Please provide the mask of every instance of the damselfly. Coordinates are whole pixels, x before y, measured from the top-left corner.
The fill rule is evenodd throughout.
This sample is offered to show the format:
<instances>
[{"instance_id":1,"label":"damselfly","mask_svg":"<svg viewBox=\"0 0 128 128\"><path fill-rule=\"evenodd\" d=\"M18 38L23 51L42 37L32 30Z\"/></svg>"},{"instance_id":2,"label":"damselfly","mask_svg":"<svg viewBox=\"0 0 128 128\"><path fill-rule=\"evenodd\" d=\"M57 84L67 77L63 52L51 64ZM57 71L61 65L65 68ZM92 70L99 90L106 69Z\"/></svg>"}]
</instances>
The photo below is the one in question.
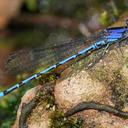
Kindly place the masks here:
<instances>
[{"instance_id":1,"label":"damselfly","mask_svg":"<svg viewBox=\"0 0 128 128\"><path fill-rule=\"evenodd\" d=\"M77 40L70 40L67 42L61 43L61 45L57 46L49 47L44 49L44 48L29 49L22 51L16 52L8 56L5 62L5 71L9 73L14 73L14 74L18 72L19 73L27 70L30 71L38 67L43 67L43 70L38 73L34 74L26 79L14 85L10 88L2 92L0 92L0 97L2 97L6 95L24 85L30 81L34 79L36 79L42 75L58 67L59 66L64 64L72 60L81 56L86 55L90 52L100 49L104 47L115 43L119 43L128 38L128 27L126 26L122 26L124 27L120 27L108 28L100 32L101 33L97 35L99 36L93 36L96 37L92 39L92 37L85 39L82 38ZM87 42L91 43L92 44L87 46L88 43Z\"/></svg>"}]
</instances>

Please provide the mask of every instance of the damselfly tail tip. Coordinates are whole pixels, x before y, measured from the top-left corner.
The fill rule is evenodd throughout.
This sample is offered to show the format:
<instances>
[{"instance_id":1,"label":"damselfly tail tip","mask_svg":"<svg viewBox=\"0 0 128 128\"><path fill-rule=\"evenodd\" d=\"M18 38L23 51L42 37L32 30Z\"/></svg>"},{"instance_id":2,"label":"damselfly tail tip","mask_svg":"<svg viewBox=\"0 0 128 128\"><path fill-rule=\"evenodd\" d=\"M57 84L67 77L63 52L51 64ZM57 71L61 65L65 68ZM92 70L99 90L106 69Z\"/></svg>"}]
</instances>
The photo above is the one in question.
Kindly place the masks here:
<instances>
[{"instance_id":1,"label":"damselfly tail tip","mask_svg":"<svg viewBox=\"0 0 128 128\"><path fill-rule=\"evenodd\" d=\"M4 93L2 92L0 92L0 97L1 99L4 95Z\"/></svg>"}]
</instances>

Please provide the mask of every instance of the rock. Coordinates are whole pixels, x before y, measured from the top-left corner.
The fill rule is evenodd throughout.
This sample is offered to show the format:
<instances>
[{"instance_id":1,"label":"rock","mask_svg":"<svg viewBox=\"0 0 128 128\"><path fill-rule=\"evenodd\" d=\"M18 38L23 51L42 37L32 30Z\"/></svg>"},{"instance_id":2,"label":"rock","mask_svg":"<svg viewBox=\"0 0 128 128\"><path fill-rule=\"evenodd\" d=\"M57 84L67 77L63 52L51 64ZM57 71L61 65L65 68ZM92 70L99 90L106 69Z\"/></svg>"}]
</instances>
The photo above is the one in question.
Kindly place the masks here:
<instances>
[{"instance_id":1,"label":"rock","mask_svg":"<svg viewBox=\"0 0 128 128\"><path fill-rule=\"evenodd\" d=\"M74 66L70 67L63 72L60 79L58 80L54 86L54 90L55 104L57 104L58 109L63 110L61 111L65 112L75 106L79 103L84 101L88 102L89 101L93 101L112 106L116 106L118 108L124 110L122 111L127 111L128 109L127 101L128 91L128 79L127 75L128 69L128 45L124 45L126 46L121 46L122 52L121 52L119 48L112 46L110 51L103 57L101 61L97 62L91 69L87 70L86 71L83 67L80 71L77 66L81 64L77 63L79 64L74 64ZM93 127L98 128L124 128L128 127L128 119L124 119L117 116L115 116L110 113L93 110L86 110L81 112L80 112L75 115L77 117L81 116L84 120L83 124L83 128L89 128ZM45 111L45 110L42 105L44 101L42 100L36 107L29 116L27 120L27 124L29 128L43 128L41 127L48 128L49 126L49 120L50 120L49 116L51 112L49 111ZM35 95L32 91L32 95L30 92L25 101L29 102ZM17 122L18 122L20 114L21 114L21 107L23 103L23 100L19 108L18 113L17 120L15 124L18 126ZM84 61L82 62L86 61L88 60L82 60ZM31 97L30 99L28 98ZM16 128L18 127L13 127Z\"/></svg>"},{"instance_id":2,"label":"rock","mask_svg":"<svg viewBox=\"0 0 128 128\"><path fill-rule=\"evenodd\" d=\"M92 110L89 110L84 112L80 115L84 118L85 121L83 125L84 125L84 128L94 127L97 128L123 128L128 127L128 120L126 121L118 117L116 117L112 115L105 112L102 112L100 113L96 111Z\"/></svg>"},{"instance_id":3,"label":"rock","mask_svg":"<svg viewBox=\"0 0 128 128\"><path fill-rule=\"evenodd\" d=\"M39 86L35 87L26 92L24 96L22 97L21 102L18 109L17 113L17 117L14 125L13 128L19 128L19 121L21 114L21 112L23 108L24 104L28 104L36 95L38 91L42 88L42 86Z\"/></svg>"},{"instance_id":4,"label":"rock","mask_svg":"<svg viewBox=\"0 0 128 128\"><path fill-rule=\"evenodd\" d=\"M49 128L49 116L51 112L49 112L42 109L45 109L41 106L39 106L35 108L32 113L30 117L29 117L27 121L28 127L29 128Z\"/></svg>"},{"instance_id":5,"label":"rock","mask_svg":"<svg viewBox=\"0 0 128 128\"><path fill-rule=\"evenodd\" d=\"M57 104L58 102L59 107L64 108L64 109L69 108L81 102L86 101L90 101L94 100L98 102L100 102L108 99L106 98L109 97L109 90L107 90L105 86L101 85L103 84L98 81L99 80L93 79L92 79L88 72L83 70L84 71L79 72L78 74L74 75L69 78L68 78L57 84L56 84L55 88L55 92L54 92L56 100Z\"/></svg>"},{"instance_id":6,"label":"rock","mask_svg":"<svg viewBox=\"0 0 128 128\"><path fill-rule=\"evenodd\" d=\"M128 60L127 62L128 56L128 46L126 45L121 47L121 52L120 49L116 47L112 48L111 49L104 58L95 65L91 70L87 71L83 70L78 73L72 75L68 78L56 84L55 89L55 93L54 91L56 101L59 107L65 111L66 111L75 106L79 103L85 101L97 101L101 103L113 106L115 106L112 97L118 97L119 98L115 100L121 99L118 102L118 103L123 101L125 105L123 110L127 111L128 107L127 102L123 99L127 99L124 95L124 94L128 95L128 79L127 81L128 75L128 66L127 68ZM108 128L106 127L113 128L119 128L128 127L128 118L127 120L114 116L111 114L104 112L100 112L93 110L85 110L78 115L80 115L84 118L85 122L84 123L84 128L92 127L99 128L99 127L104 128ZM122 75L122 80L120 84L119 80L115 81L112 86L112 81L116 79L115 76L118 75ZM123 83L122 85L124 79L126 80L124 85ZM121 95L122 99L116 95ZM116 91L116 94L112 89L114 86L114 91Z\"/></svg>"}]
</instances>

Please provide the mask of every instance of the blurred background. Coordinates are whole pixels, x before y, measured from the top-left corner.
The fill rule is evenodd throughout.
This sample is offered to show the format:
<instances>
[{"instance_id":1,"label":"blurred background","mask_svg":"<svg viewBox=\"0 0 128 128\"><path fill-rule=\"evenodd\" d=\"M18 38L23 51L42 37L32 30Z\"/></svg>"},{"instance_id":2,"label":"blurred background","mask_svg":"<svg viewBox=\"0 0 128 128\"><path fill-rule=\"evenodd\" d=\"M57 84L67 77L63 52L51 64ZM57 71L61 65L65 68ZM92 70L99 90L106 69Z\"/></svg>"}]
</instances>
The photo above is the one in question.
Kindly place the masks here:
<instances>
[{"instance_id":1,"label":"blurred background","mask_svg":"<svg viewBox=\"0 0 128 128\"><path fill-rule=\"evenodd\" d=\"M34 48L46 45L53 45L49 43L51 42L62 41L64 40L77 38L82 36L87 37L105 27L110 26L116 23L117 26L123 25L124 19L128 18L127 17L128 11L128 0L66 0L25 0L4 0L0 2L0 68L4 67L4 59L11 53L20 49L23 51L30 48ZM18 92L14 93L9 96L4 98L0 103L0 128L9 128L14 122L16 114L16 111L20 102L21 97L27 89L33 86L33 83L29 84L32 85L18 90ZM18 79L20 74L17 74L9 76L0 70L0 89L2 90L6 88L9 84ZM18 54L20 55L20 51Z\"/></svg>"}]
</instances>

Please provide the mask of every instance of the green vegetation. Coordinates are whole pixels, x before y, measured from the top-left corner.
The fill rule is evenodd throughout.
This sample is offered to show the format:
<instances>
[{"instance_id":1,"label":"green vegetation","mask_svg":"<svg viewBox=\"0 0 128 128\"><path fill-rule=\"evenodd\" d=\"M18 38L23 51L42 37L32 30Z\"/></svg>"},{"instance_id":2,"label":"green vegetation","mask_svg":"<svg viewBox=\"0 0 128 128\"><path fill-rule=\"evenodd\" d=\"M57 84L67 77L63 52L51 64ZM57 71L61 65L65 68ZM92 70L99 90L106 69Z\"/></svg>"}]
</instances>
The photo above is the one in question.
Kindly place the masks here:
<instances>
[{"instance_id":1,"label":"green vegetation","mask_svg":"<svg viewBox=\"0 0 128 128\"><path fill-rule=\"evenodd\" d=\"M42 92L41 90L37 95L36 98L38 106L39 105L40 105L46 109L47 111L51 111L50 118L49 116L50 122L50 126L48 127L53 128L82 128L82 124L83 122L81 118L79 118L77 119L76 117L68 118L65 117L63 112L60 111L57 107L55 103L55 98L53 92L53 87L50 85L48 85L46 84Z\"/></svg>"},{"instance_id":2,"label":"green vegetation","mask_svg":"<svg viewBox=\"0 0 128 128\"><path fill-rule=\"evenodd\" d=\"M30 11L35 11L37 9L38 3L37 5L37 0L25 0L25 3L27 7Z\"/></svg>"},{"instance_id":3,"label":"green vegetation","mask_svg":"<svg viewBox=\"0 0 128 128\"><path fill-rule=\"evenodd\" d=\"M14 93L8 95L8 96L1 100L0 107L0 127L3 128L8 128L13 125L16 118L16 114L20 103L21 102L21 98L27 90L33 87L33 83L31 86L31 84L27 86L26 85L26 89L25 87L20 89L15 92L12 92Z\"/></svg>"},{"instance_id":4,"label":"green vegetation","mask_svg":"<svg viewBox=\"0 0 128 128\"><path fill-rule=\"evenodd\" d=\"M107 69L103 66L99 68L97 68L94 72L96 73L93 74L93 78L94 77L100 81L101 82L107 84L110 82L109 74L107 73L109 73Z\"/></svg>"},{"instance_id":5,"label":"green vegetation","mask_svg":"<svg viewBox=\"0 0 128 128\"><path fill-rule=\"evenodd\" d=\"M47 88L42 91L44 92L41 91L38 93L36 98L39 104L43 104L43 107L48 110L55 106L55 99L53 93L52 87L48 87L48 90Z\"/></svg>"},{"instance_id":6,"label":"green vegetation","mask_svg":"<svg viewBox=\"0 0 128 128\"><path fill-rule=\"evenodd\" d=\"M110 87L112 91L112 100L114 103L116 108L122 110L124 107L125 102L126 104L126 100L128 96L127 92L128 92L126 79L121 73L121 69L118 69L111 72L113 73L110 73L105 67L101 67L103 68L100 68L94 71L94 75L92 72L93 75L92 76L99 80L101 82L105 84L105 85Z\"/></svg>"},{"instance_id":7,"label":"green vegetation","mask_svg":"<svg viewBox=\"0 0 128 128\"><path fill-rule=\"evenodd\" d=\"M105 0L96 0L98 1L92 0L86 0L88 1L82 0L81 1L75 0L77 1L72 0L68 0L68 2L61 1L57 0L38 0L40 1L34 0L23 0L25 1L24 3L28 10L31 12L35 11L44 14L48 14L61 16L68 17L76 18L80 20L84 20L88 17L89 19L89 14L92 15L97 11L100 15L100 19L99 20L102 25L109 25L113 23L119 16L125 9L126 11L128 7L125 0L109 0L111 1Z\"/></svg>"},{"instance_id":8,"label":"green vegetation","mask_svg":"<svg viewBox=\"0 0 128 128\"><path fill-rule=\"evenodd\" d=\"M39 84L43 85L44 84L48 83L49 82L55 82L53 81L57 80L58 77L60 77L60 74L55 72L56 71L50 71L52 72L42 75L39 79Z\"/></svg>"},{"instance_id":9,"label":"green vegetation","mask_svg":"<svg viewBox=\"0 0 128 128\"><path fill-rule=\"evenodd\" d=\"M113 100L115 103L115 107L119 109L123 109L124 107L124 105L127 99L128 95L128 89L126 88L127 84L125 77L121 75L123 74L120 73L120 70L115 71L113 72L114 76L113 80L111 81L110 85L112 89L113 93L112 95L114 96L113 99Z\"/></svg>"},{"instance_id":10,"label":"green vegetation","mask_svg":"<svg viewBox=\"0 0 128 128\"><path fill-rule=\"evenodd\" d=\"M59 111L60 110L55 110L51 115L50 120L51 118L50 123L50 128L82 128L82 124L83 122L81 118L77 118L79 119L73 117L73 118L68 119L64 117L64 116L63 112Z\"/></svg>"}]
</instances>

